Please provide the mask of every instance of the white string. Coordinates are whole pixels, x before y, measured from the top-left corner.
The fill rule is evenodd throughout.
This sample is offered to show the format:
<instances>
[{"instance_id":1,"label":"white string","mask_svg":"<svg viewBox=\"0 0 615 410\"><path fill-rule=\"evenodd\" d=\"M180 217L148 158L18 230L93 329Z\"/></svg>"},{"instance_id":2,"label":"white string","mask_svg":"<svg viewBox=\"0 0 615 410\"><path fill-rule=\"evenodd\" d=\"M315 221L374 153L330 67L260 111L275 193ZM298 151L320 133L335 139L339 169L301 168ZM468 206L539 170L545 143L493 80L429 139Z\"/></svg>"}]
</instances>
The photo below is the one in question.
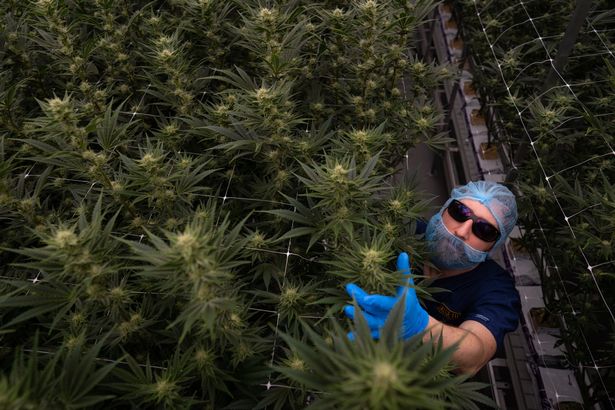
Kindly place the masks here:
<instances>
[{"instance_id":1,"label":"white string","mask_svg":"<svg viewBox=\"0 0 615 410\"><path fill-rule=\"evenodd\" d=\"M518 112L523 113L531 105L542 97L551 91L555 89L562 88L568 88L578 101L578 97L572 92L572 87L582 86L587 85L593 84L608 83L610 80L590 80L592 81L587 81L576 83L566 83L563 85L556 85L545 91L539 94L532 99L525 108ZM552 61L550 60L544 60L547 61Z\"/></svg>"},{"instance_id":2,"label":"white string","mask_svg":"<svg viewBox=\"0 0 615 410\"><path fill-rule=\"evenodd\" d=\"M510 83L510 86L512 86L525 70L535 65L541 65L544 63L548 62L550 60L541 60L543 61L538 61L532 62L519 71L515 77ZM499 62L497 65L499 70L501 70L501 65ZM509 88L508 84L507 86L506 85L507 89Z\"/></svg>"},{"instance_id":3,"label":"white string","mask_svg":"<svg viewBox=\"0 0 615 410\"><path fill-rule=\"evenodd\" d=\"M565 217L566 218L570 219L584 212L589 209L599 206L601 205L599 204L595 204L593 205L592 205L583 209L582 210L570 215Z\"/></svg>"},{"instance_id":4,"label":"white string","mask_svg":"<svg viewBox=\"0 0 615 410\"><path fill-rule=\"evenodd\" d=\"M575 311L571 298L568 293L564 282L560 274L559 269L553 256L553 253L550 249L549 243L545 234L537 213L532 204L531 203L532 211L536 221L539 225L540 231L544 239L544 242L547 247L548 252L547 253L552 260L559 281L561 285L561 288L564 292L566 298L571 309L571 313L576 316L579 313ZM597 364L582 328L579 327L580 334L582 335L583 341L592 362L594 366L590 367L597 370L600 368ZM609 391L599 371L596 371L601 384L608 397Z\"/></svg>"},{"instance_id":5,"label":"white string","mask_svg":"<svg viewBox=\"0 0 615 410\"><path fill-rule=\"evenodd\" d=\"M589 26L596 35L609 54L615 59L615 55L613 52L604 41L602 37L603 36L600 36L598 31L596 30L591 21L588 17L587 20L586 18L587 22L588 22ZM613 31L611 30L604 30L607 31Z\"/></svg>"},{"instance_id":6,"label":"white string","mask_svg":"<svg viewBox=\"0 0 615 410\"><path fill-rule=\"evenodd\" d=\"M222 208L226 202L227 198L228 199L227 195L229 190L232 179L234 175L235 168L235 164L233 164L233 169L232 167L231 173L229 177L224 196L222 199L222 203L221 206ZM216 222L216 225L219 225L219 221L222 214L222 212L219 212Z\"/></svg>"},{"instance_id":7,"label":"white string","mask_svg":"<svg viewBox=\"0 0 615 410\"><path fill-rule=\"evenodd\" d=\"M549 130L549 132L551 132L557 130L567 124L568 122L581 119L585 118L582 116L572 116L565 119L560 122L554 127ZM595 114L594 113L594 117L601 117L606 116L610 117L615 116L615 112L609 112L611 113ZM540 136L533 141L537 142L544 138L548 137L547 136L546 134L542 136ZM524 108L522 111L526 109Z\"/></svg>"},{"instance_id":8,"label":"white string","mask_svg":"<svg viewBox=\"0 0 615 410\"><path fill-rule=\"evenodd\" d=\"M564 217L566 216L564 211L550 182L550 178L547 174L540 158L534 146L534 142L531 137L524 120L522 114L513 98L512 94L504 76L503 72L499 70L500 75L510 97L514 107L518 114L519 120L525 133L530 141L530 144L535 155L540 168L551 190L553 196ZM578 248L587 264L588 268L604 304L606 308L615 324L615 318L601 290L593 273L590 269L591 265L580 246ZM492 46L489 41L485 28L477 8L476 0L474 0L474 4L477 11L477 15L485 37L490 46L494 60L498 61ZM574 231L567 220L565 220L572 234L574 235ZM557 73L565 83L565 81L559 72ZM571 90L572 93L578 101L576 94ZM512 160L513 168L517 168ZM543 41L543 47L548 52ZM607 141L607 144L612 151L612 149ZM519 3L523 6L523 1ZM611 152L615 155L615 151ZM530 19L532 18L528 15ZM537 30L534 25L535 30Z\"/></svg>"},{"instance_id":9,"label":"white string","mask_svg":"<svg viewBox=\"0 0 615 410\"><path fill-rule=\"evenodd\" d=\"M611 156L614 153L610 152L608 153L594 156L587 159L569 167L567 167L563 169L556 172L547 178L551 178L564 172L569 170L580 166L585 163L607 156Z\"/></svg>"},{"instance_id":10,"label":"white string","mask_svg":"<svg viewBox=\"0 0 615 410\"><path fill-rule=\"evenodd\" d=\"M39 350L29 349L23 349L23 351L31 353L43 354L52 355L56 354L58 352L54 352L47 350L43 350L37 349ZM105 358L97 357L93 360L104 362L121 364L123 365L127 365L129 363L116 360L109 359ZM167 370L167 368L162 366L153 365L149 365L150 368L162 370ZM138 367L147 368L148 366L143 364L137 363ZM0 346L0 348L7 349L11 349L10 347Z\"/></svg>"},{"instance_id":11,"label":"white string","mask_svg":"<svg viewBox=\"0 0 615 410\"><path fill-rule=\"evenodd\" d=\"M291 206L279 201L266 200L254 198L229 197L228 194L235 169L234 164L226 188L225 193L223 197L213 195L201 194L192 194L196 196L222 199L222 207L230 199L270 203L285 205ZM286 282L287 272L290 256L296 256L307 261L314 261L314 258L307 258L298 254L290 252L292 239L289 240L286 252L282 252L271 250L251 248L245 248L252 250L277 254L286 255L284 274L283 289ZM275 355L280 317L280 312L254 308L248 308L248 310L272 313L277 315L276 322L274 340L271 358L271 363L273 366ZM133 112L120 111L120 113L131 115L129 126L133 121L137 115L156 117L155 115L139 112L147 90L153 85L149 82L137 106ZM60 179L64 181L91 183L89 188L85 195L86 198L98 181L91 181L57 177L52 179ZM293 389L299 389L295 387L271 383L271 372L267 384L260 384L269 390L272 387L277 387ZM325 317L306 315L299 315L299 317L305 318L322 319ZM28 280L35 284L39 282L40 270L36 277ZM152 294L163 294L165 293L131 291L131 293ZM102 358L95 358L95 360L116 363L114 360ZM155 369L166 370L166 367L151 365L149 367ZM139 237L139 244L143 239L145 235L128 234L129 235ZM24 174L25 179L29 177L33 167ZM39 350L36 352L47 354L54 354L53 352ZM14 280L13 277L0 276L2 278ZM139 363L138 363L138 366L144 368L148 366ZM204 91L201 96L201 101L207 92L208 91ZM33 350L24 349L25 351L34 352ZM220 213L216 223L219 223ZM294 220L290 227L294 226ZM162 6L162 4L158 11L159 13ZM201 154L194 153L196 156ZM119 362L125 364L127 363Z\"/></svg>"},{"instance_id":12,"label":"white string","mask_svg":"<svg viewBox=\"0 0 615 410\"><path fill-rule=\"evenodd\" d=\"M566 81L561 73L558 71L553 63L553 60L546 46L539 33L537 28L522 1L519 2L528 16L536 34L538 35L542 45L547 55L551 60L553 69L568 88L577 101L584 107L584 105ZM601 289L595 276L591 265L581 247L582 246L577 246L586 263L597 290L614 324L615 324L615 317ZM550 178L545 175L545 178L551 189L551 191L556 202L562 213L566 216L562 207L549 180ZM611 146L604 136L602 136L612 155L615 155L615 150ZM574 231L567 219L564 219L574 237L576 238Z\"/></svg>"},{"instance_id":13,"label":"white string","mask_svg":"<svg viewBox=\"0 0 615 410\"><path fill-rule=\"evenodd\" d=\"M279 326L280 314L278 311L277 313L275 331L274 336L274 340L271 357L271 361L270 366L273 366L277 344ZM292 237L288 242L285 264L283 275L282 291L284 291L287 280L287 272L289 260L290 256L291 256L290 249L292 241ZM268 391L273 386L271 383L271 372L269 372L267 384L265 385ZM294 226L294 219L291 223L291 231ZM293 212L296 212L296 207L294 207Z\"/></svg>"},{"instance_id":14,"label":"white string","mask_svg":"<svg viewBox=\"0 0 615 410\"><path fill-rule=\"evenodd\" d=\"M473 1L479 22L483 33L492 53L494 59L498 64L499 73L514 106L516 110L523 129L529 140L540 168L542 171L554 197L565 218L566 216L550 183L539 156L534 146L534 142L531 137L526 126L525 122L512 94L502 71L493 47L486 32L486 30L475 0ZM538 36L538 38L541 42L554 69L579 103L580 101L568 83L564 80L562 75L557 71L553 65L553 61L550 56L547 49L534 24L522 1L520 3L523 7ZM593 273L590 265L588 262L588 268L601 297L614 322L615 320L609 306L604 297ZM580 328L584 341L591 359L596 369L599 369L590 349L584 334ZM534 215L539 225L548 248L548 243L542 227L536 213L534 211ZM600 373L597 372L601 384L608 396L608 390ZM573 312L574 312L574 308L565 288L563 287ZM570 224L566 218L565 221L568 225L574 237L574 232ZM583 251L579 245L579 249L585 260L587 263L587 259ZM556 386L551 379L550 381L557 395L558 395ZM511 159L511 163L514 169L518 168ZM605 141L614 155L615 153L605 139ZM560 284L564 285L560 275ZM559 271L557 268L556 271L559 277ZM549 252L551 258L553 257L551 252Z\"/></svg>"},{"instance_id":15,"label":"white string","mask_svg":"<svg viewBox=\"0 0 615 410\"><path fill-rule=\"evenodd\" d=\"M250 202L259 202L273 204L284 205L290 207L291 205L282 201L268 200L256 198L226 196L226 200L236 200ZM48 177L49 180L66 181L75 182L96 185L99 181L83 180L73 178L59 177ZM208 198L217 199L221 200L225 198L223 197L209 194L191 193L192 196ZM27 177L42 177L42 175L37 175L27 174Z\"/></svg>"},{"instance_id":16,"label":"white string","mask_svg":"<svg viewBox=\"0 0 615 410\"><path fill-rule=\"evenodd\" d=\"M252 250L277 254L286 256L283 278L284 277L282 288L285 286L290 256L296 256L306 261L313 262L316 258L308 258L290 251L292 239L289 239L286 252L272 250L252 248L245 248ZM274 340L271 357L271 366L274 363L279 329L280 313L276 311L249 307L248 310L276 314L276 323L274 336ZM224 197L209 195L202 195L222 200L224 204L228 199L251 200L258 200L253 198L228 197L228 193L235 168L233 166L226 189ZM271 374L270 372L267 384L260 384L266 387L268 391L271 387L280 387L293 388L295 387L276 384L271 384ZM299 315L298 318L305 318L323 320L332 316ZM130 293L137 294L156 294L168 296L168 294L163 292L152 292L132 291L131 289ZM139 236L139 243L143 240L144 234L123 234L114 232L114 234L122 235ZM90 183L90 181L65 178L56 178L69 181ZM40 271L34 279L27 279L33 283L41 282L39 279ZM276 203L290 206L290 204L274 201L265 201L263 202ZM103 358L96 358L96 360L111 362L115 361ZM14 277L0 276L0 278L5 279L14 280ZM158 369L166 370L166 368L161 366L149 366ZM66 285L77 286L77 284L71 283L63 283ZM147 365L138 364L141 368ZM294 225L293 220L291 224L291 230ZM90 187L90 189L97 183L95 182ZM28 171L27 176L32 176ZM42 352L51 354L50 352Z\"/></svg>"},{"instance_id":17,"label":"white string","mask_svg":"<svg viewBox=\"0 0 615 410\"><path fill-rule=\"evenodd\" d=\"M129 126L133 121L137 114L146 115L138 112L144 100L146 93L149 89L151 87L151 83L149 83L143 93L141 98L134 111L131 113L129 114L132 114L130 121L128 123Z\"/></svg>"},{"instance_id":18,"label":"white string","mask_svg":"<svg viewBox=\"0 0 615 410\"><path fill-rule=\"evenodd\" d=\"M572 89L570 84L565 80L563 76L556 68L554 64L554 60L550 54L548 49L543 40L532 18L526 8L523 1L518 2L522 7L526 13L534 30L538 36L538 37L545 52L551 63L552 68L559 77L564 84L570 91L577 101L584 107L585 106L574 92ZM615 156L615 151L610 145L608 141L603 137L606 144ZM601 82L599 81L594 81L593 83ZM614 319L615 322L615 316Z\"/></svg>"},{"instance_id":19,"label":"white string","mask_svg":"<svg viewBox=\"0 0 615 410\"><path fill-rule=\"evenodd\" d=\"M498 35L491 44L495 45L502 36L506 34L506 32L518 26L519 26L523 25L529 21L527 20L521 22L513 24L509 26ZM527 42L511 48L511 50L513 50L523 45L528 44ZM551 17L548 15L544 16L540 18L546 18Z\"/></svg>"},{"instance_id":20,"label":"white string","mask_svg":"<svg viewBox=\"0 0 615 410\"><path fill-rule=\"evenodd\" d=\"M24 179L26 179L31 176L30 172L33 170L34 166L33 164L24 174Z\"/></svg>"}]
</instances>

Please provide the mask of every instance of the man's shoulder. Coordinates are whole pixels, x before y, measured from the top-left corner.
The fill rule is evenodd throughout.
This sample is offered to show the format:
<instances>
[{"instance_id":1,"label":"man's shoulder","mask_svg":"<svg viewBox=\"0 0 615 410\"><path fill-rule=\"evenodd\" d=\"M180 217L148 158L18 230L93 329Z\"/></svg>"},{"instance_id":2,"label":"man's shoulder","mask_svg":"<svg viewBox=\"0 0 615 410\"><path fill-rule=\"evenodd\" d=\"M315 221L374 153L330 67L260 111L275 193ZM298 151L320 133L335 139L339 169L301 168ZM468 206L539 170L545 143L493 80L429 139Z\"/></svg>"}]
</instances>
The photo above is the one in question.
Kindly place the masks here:
<instances>
[{"instance_id":1,"label":"man's shoulder","mask_svg":"<svg viewBox=\"0 0 615 410\"><path fill-rule=\"evenodd\" d=\"M479 265L478 269L480 269L480 275L482 279L480 282L484 287L496 287L500 288L505 287L510 288L514 288L514 279L510 273L497 262L492 259L487 259Z\"/></svg>"},{"instance_id":2,"label":"man's shoulder","mask_svg":"<svg viewBox=\"0 0 615 410\"><path fill-rule=\"evenodd\" d=\"M415 234L418 235L424 234L426 232L427 224L428 226L428 221L422 218L418 218L415 222L416 223Z\"/></svg>"},{"instance_id":3,"label":"man's shoulder","mask_svg":"<svg viewBox=\"0 0 615 410\"><path fill-rule=\"evenodd\" d=\"M504 268L496 261L493 259L489 258L479 264L477 268L478 269L484 272L488 272L491 276L500 276L502 275L507 277L511 277L510 273Z\"/></svg>"}]
</instances>

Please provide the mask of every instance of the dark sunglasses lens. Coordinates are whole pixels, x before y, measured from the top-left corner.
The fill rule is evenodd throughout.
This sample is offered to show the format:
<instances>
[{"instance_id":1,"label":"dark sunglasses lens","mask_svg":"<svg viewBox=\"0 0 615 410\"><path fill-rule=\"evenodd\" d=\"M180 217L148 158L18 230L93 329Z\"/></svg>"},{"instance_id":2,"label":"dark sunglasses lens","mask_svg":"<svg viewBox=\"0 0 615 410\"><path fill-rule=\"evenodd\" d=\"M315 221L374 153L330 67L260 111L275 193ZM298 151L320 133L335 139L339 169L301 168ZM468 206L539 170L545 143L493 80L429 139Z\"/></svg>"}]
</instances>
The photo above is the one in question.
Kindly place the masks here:
<instances>
[{"instance_id":1,"label":"dark sunglasses lens","mask_svg":"<svg viewBox=\"0 0 615 410\"><path fill-rule=\"evenodd\" d=\"M478 220L473 222L472 230L477 237L487 242L491 242L496 240L498 236L498 230L494 226L487 222L482 220Z\"/></svg>"},{"instance_id":2,"label":"dark sunglasses lens","mask_svg":"<svg viewBox=\"0 0 615 410\"><path fill-rule=\"evenodd\" d=\"M472 210L457 200L453 200L449 205L448 210L450 216L458 222L464 222L469 219L473 219L472 230L477 237L487 242L491 242L497 240L500 231L488 222L474 217Z\"/></svg>"},{"instance_id":3,"label":"dark sunglasses lens","mask_svg":"<svg viewBox=\"0 0 615 410\"><path fill-rule=\"evenodd\" d=\"M471 218L471 210L464 205L460 202L455 200L450 203L448 208L449 214L458 222L464 222Z\"/></svg>"}]
</instances>

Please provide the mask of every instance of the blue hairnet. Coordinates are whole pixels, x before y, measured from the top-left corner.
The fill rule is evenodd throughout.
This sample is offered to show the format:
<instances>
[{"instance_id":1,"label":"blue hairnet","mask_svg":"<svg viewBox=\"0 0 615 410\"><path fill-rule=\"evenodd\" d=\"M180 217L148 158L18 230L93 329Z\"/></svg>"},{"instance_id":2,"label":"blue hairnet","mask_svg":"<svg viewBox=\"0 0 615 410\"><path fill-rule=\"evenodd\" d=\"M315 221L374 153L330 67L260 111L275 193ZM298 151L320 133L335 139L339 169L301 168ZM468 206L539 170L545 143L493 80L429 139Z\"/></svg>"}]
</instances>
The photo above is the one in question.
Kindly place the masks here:
<instances>
[{"instance_id":1,"label":"blue hairnet","mask_svg":"<svg viewBox=\"0 0 615 410\"><path fill-rule=\"evenodd\" d=\"M492 250L498 248L506 239L516 224L518 215L516 201L514 194L505 186L496 182L479 180L481 181L470 182L465 185L454 188L451 193L451 196L442 209L442 212L453 199L470 199L479 202L487 208L496 220L501 235L497 242L493 246Z\"/></svg>"}]
</instances>

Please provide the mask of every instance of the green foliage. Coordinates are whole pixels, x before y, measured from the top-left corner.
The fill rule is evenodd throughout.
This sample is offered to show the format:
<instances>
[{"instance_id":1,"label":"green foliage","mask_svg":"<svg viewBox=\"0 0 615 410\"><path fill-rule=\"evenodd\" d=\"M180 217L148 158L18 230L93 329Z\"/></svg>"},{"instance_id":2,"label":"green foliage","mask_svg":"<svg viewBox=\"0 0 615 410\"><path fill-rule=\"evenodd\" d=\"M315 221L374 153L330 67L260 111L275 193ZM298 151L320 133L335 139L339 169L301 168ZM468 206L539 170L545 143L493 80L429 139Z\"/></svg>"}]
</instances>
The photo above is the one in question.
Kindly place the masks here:
<instances>
[{"instance_id":1,"label":"green foliage","mask_svg":"<svg viewBox=\"0 0 615 410\"><path fill-rule=\"evenodd\" d=\"M0 378L0 388L2 392L0 405L4 408L25 409L45 409L64 408L69 409L90 408L115 396L107 394L97 394L97 389L101 381L107 377L116 365L115 361L103 365L97 358L104 344L104 338L86 351L79 343L63 346L48 360L43 360L37 350L38 344L35 339L32 353L26 357L23 349L17 348L9 374L3 374Z\"/></svg>"},{"instance_id":2,"label":"green foliage","mask_svg":"<svg viewBox=\"0 0 615 410\"><path fill-rule=\"evenodd\" d=\"M357 283L378 293L392 293L397 285L401 282L401 277L397 277L390 271L386 269L387 261L396 256L393 250L393 241L386 239L385 233L380 233L368 238L355 238L351 236L352 241L347 245L342 245L339 250L341 255L337 259L323 262L332 266L332 273L347 279L351 282ZM367 237L370 231L365 231Z\"/></svg>"},{"instance_id":3,"label":"green foliage","mask_svg":"<svg viewBox=\"0 0 615 410\"><path fill-rule=\"evenodd\" d=\"M564 1L524 3L523 7L494 2L466 2L464 6L464 26L469 28L466 38L472 53L485 70L479 71L473 83L483 97L492 100L497 107L499 139L512 153L522 143L531 143L528 157L519 166L520 221L524 229L526 249L541 249L533 256L541 274L547 308L567 324L561 328L561 343L565 343L569 362L578 370L579 386L586 386L585 405L612 405L612 395L605 388L614 382L612 339L615 334L613 278L613 182L615 167L613 156L613 122L608 119L615 106L612 62L605 58L613 44L613 35L604 29L612 22L612 5L608 2L594 3L586 22L587 26L580 30L573 50L550 90L544 84L570 20L576 2Z\"/></svg>"},{"instance_id":4,"label":"green foliage","mask_svg":"<svg viewBox=\"0 0 615 410\"><path fill-rule=\"evenodd\" d=\"M303 360L278 369L289 378L300 382L317 393L318 397L312 408L323 409L346 409L367 408L400 409L406 408L427 409L460 408L479 409L472 401L494 404L475 390L486 387L477 383L461 384L468 376L454 376L446 369L456 345L442 350L441 339L434 344L422 342L424 332L406 341L402 341L399 337L403 315L404 298L395 306L384 327L379 341L373 342L367 322L360 313L355 320L354 332L355 341L349 340L344 330L334 321L332 333L325 337L306 327L309 344L286 335L282 335L291 348Z\"/></svg>"},{"instance_id":5,"label":"green foliage","mask_svg":"<svg viewBox=\"0 0 615 410\"><path fill-rule=\"evenodd\" d=\"M306 345L300 353L292 348L295 342L318 344L316 336L327 334L328 318L341 319L340 308L348 299L342 287L355 280L375 290L391 290L400 277L389 268L398 251L406 250L419 260L423 250L413 231L427 204L409 180L391 188L390 176L399 169L407 149L421 142L440 148L449 138L438 132L443 117L434 110L433 90L454 71L424 63L414 52L416 31L436 5L431 1L407 2L222 2L179 0L160 1L44 0L33 2L4 1L0 6L0 263L0 345L2 405L8 408L304 408L314 386L284 377L281 367L295 368L313 353ZM439 371L446 378L447 354L414 372L408 383L423 387L421 373ZM426 359L434 353L416 343L392 352ZM420 394L450 401L457 396L434 385ZM273 380L288 387L267 390ZM338 400L357 398L348 390Z\"/></svg>"},{"instance_id":6,"label":"green foliage","mask_svg":"<svg viewBox=\"0 0 615 410\"><path fill-rule=\"evenodd\" d=\"M127 357L128 369L118 369L114 376L119 380L112 385L120 392L124 392L122 399L141 406L151 404L160 405L164 408L188 408L197 402L187 395L182 395L187 389L190 378L189 374L193 369L194 364L190 355L181 355L179 350L169 361L165 369L158 371L153 370L148 358L142 368L132 357Z\"/></svg>"}]
</instances>

